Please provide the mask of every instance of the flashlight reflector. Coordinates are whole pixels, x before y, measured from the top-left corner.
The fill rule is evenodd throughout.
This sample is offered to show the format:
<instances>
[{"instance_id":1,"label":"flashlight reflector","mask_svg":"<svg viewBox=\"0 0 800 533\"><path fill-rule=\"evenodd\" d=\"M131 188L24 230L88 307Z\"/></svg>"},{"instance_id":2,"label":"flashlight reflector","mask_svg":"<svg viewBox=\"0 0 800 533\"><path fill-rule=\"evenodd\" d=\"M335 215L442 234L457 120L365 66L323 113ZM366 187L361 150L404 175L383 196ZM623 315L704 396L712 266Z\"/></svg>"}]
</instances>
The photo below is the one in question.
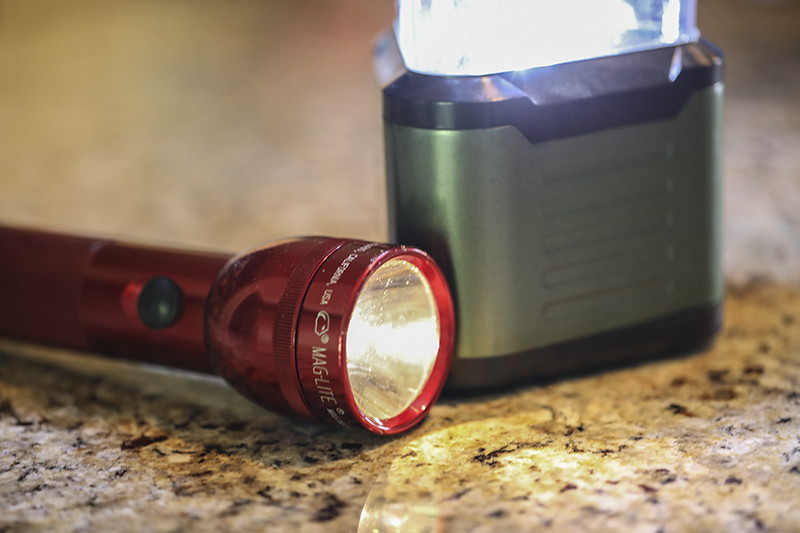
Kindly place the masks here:
<instances>
[{"instance_id":1,"label":"flashlight reflector","mask_svg":"<svg viewBox=\"0 0 800 533\"><path fill-rule=\"evenodd\" d=\"M376 421L391 419L405 411L417 397L429 379L440 348L440 328L436 303L429 283L417 267L406 260L395 258L383 264L369 277L358 295L347 330L345 355L348 380L357 406L367 418Z\"/></svg>"}]
</instances>

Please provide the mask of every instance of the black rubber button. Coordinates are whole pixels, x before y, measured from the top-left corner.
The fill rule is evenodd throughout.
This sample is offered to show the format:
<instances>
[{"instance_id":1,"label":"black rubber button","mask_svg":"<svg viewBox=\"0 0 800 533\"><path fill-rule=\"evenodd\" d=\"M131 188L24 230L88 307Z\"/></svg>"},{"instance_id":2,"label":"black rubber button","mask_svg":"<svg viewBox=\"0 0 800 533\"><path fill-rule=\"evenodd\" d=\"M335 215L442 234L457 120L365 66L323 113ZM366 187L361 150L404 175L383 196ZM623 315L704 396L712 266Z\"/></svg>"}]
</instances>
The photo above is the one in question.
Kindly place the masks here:
<instances>
[{"instance_id":1,"label":"black rubber button","mask_svg":"<svg viewBox=\"0 0 800 533\"><path fill-rule=\"evenodd\" d=\"M178 285L168 277L159 276L149 279L142 288L138 299L137 308L138 315L142 323L150 329L161 329L171 326L179 319L182 305L182 293Z\"/></svg>"}]
</instances>

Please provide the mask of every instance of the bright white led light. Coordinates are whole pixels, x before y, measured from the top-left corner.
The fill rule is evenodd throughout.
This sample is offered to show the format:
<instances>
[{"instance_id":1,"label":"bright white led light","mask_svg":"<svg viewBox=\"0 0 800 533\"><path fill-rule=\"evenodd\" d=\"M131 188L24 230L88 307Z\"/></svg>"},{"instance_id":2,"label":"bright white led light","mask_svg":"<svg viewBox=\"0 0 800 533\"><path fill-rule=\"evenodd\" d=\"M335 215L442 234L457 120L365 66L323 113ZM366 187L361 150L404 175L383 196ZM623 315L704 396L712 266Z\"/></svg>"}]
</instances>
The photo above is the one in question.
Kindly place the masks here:
<instances>
[{"instance_id":1,"label":"bright white led light","mask_svg":"<svg viewBox=\"0 0 800 533\"><path fill-rule=\"evenodd\" d=\"M346 345L346 366L349 383L357 405L367 418L378 421L390 419L404 412L419 395L431 374L439 352L440 328L436 303L429 282L416 266L406 260L395 258L380 266L368 279L358 295L347 330Z\"/></svg>"},{"instance_id":2,"label":"bright white led light","mask_svg":"<svg viewBox=\"0 0 800 533\"><path fill-rule=\"evenodd\" d=\"M698 35L695 25L696 0L397 0L397 15L395 30L400 50L407 68L417 72L439 75L481 75L523 69L668 45L697 39Z\"/></svg>"}]
</instances>

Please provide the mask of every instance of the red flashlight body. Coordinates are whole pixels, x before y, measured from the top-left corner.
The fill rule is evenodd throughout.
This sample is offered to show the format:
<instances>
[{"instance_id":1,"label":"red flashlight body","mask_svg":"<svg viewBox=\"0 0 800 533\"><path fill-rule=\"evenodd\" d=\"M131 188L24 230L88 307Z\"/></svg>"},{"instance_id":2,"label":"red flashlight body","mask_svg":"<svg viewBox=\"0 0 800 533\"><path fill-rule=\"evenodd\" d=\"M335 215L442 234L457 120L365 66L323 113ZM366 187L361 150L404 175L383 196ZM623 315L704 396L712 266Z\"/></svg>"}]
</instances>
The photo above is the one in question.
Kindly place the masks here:
<instances>
[{"instance_id":1,"label":"red flashlight body","mask_svg":"<svg viewBox=\"0 0 800 533\"><path fill-rule=\"evenodd\" d=\"M203 313L206 296L217 274L229 259L230 255L171 250L27 229L0 227L0 335L111 355L178 368L207 373L214 372L206 357L203 341ZM136 314L136 301L145 282L157 276L171 278L180 288L182 295L179 317L168 327L153 329L146 326Z\"/></svg>"},{"instance_id":2,"label":"red flashlight body","mask_svg":"<svg viewBox=\"0 0 800 533\"><path fill-rule=\"evenodd\" d=\"M364 427L376 433L398 433L417 423L440 393L451 363L455 321L452 301L443 274L424 252L406 247L321 237L310 237L281 242L236 255L183 251L0 226L0 335L194 371L219 374L238 391L267 409L296 414L311 420L349 427ZM345 344L350 314L361 286L380 265L396 256L415 265L426 278L436 302L440 332L440 348L427 384L408 408L391 420L375 421L359 410L347 381Z\"/></svg>"}]
</instances>

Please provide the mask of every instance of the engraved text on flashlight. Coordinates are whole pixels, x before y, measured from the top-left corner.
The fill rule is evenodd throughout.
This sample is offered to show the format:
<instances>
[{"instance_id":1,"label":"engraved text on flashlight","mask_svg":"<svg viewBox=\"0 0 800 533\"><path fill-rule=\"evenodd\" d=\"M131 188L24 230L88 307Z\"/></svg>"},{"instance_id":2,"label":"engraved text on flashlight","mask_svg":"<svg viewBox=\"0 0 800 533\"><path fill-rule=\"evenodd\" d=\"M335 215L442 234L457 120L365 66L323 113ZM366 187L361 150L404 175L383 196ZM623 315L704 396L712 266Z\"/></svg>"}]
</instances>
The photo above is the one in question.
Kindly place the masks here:
<instances>
[{"instance_id":1,"label":"engraved text on flashlight","mask_svg":"<svg viewBox=\"0 0 800 533\"><path fill-rule=\"evenodd\" d=\"M340 265L334 272L331 278L326 285L329 286L337 284L339 280L345 271L359 256L359 254L374 247L375 243L369 243L355 249L354 253L352 253L345 258Z\"/></svg>"},{"instance_id":2,"label":"engraved text on flashlight","mask_svg":"<svg viewBox=\"0 0 800 533\"><path fill-rule=\"evenodd\" d=\"M329 373L327 365L327 359L326 348L314 346L312 349L312 372L317 376L314 381L321 402L333 403L335 405L339 405L335 397L333 390L329 385L330 381L327 377Z\"/></svg>"}]
</instances>

